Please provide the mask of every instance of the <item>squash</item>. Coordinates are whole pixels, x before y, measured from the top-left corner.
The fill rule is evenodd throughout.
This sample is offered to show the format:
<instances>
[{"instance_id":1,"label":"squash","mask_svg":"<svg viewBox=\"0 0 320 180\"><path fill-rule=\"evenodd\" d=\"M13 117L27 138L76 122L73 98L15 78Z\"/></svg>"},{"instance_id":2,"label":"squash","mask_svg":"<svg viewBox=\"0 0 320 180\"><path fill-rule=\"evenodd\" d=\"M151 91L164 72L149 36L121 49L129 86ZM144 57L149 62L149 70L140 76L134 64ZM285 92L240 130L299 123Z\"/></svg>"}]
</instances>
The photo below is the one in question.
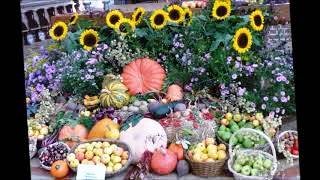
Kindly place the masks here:
<instances>
[{"instance_id":1,"label":"squash","mask_svg":"<svg viewBox=\"0 0 320 180\"><path fill-rule=\"evenodd\" d=\"M52 164L50 171L51 175L57 178L62 178L68 175L69 171L69 168L66 161L60 160L56 161Z\"/></svg>"},{"instance_id":2,"label":"squash","mask_svg":"<svg viewBox=\"0 0 320 180\"><path fill-rule=\"evenodd\" d=\"M167 144L167 136L162 126L156 121L152 119L148 118L144 118L142 114L137 114L129 117L127 119L121 126L120 133L120 141L127 143L130 147L132 151L132 157L133 163L137 163L140 159L145 151L154 152L156 148L162 147L166 148Z\"/></svg>"},{"instance_id":3,"label":"squash","mask_svg":"<svg viewBox=\"0 0 320 180\"><path fill-rule=\"evenodd\" d=\"M169 102L181 100L183 99L183 91L181 87L175 84L171 85L170 85L167 90L166 96L165 97Z\"/></svg>"},{"instance_id":4,"label":"squash","mask_svg":"<svg viewBox=\"0 0 320 180\"><path fill-rule=\"evenodd\" d=\"M155 61L148 58L144 58L140 59L137 59L128 64L124 67L123 72L121 75L123 79L123 83L129 88L129 92L131 95L135 95L139 93L144 94L151 91L160 91L162 88L163 82L166 77L165 71L161 66L160 64Z\"/></svg>"},{"instance_id":5,"label":"squash","mask_svg":"<svg viewBox=\"0 0 320 180\"><path fill-rule=\"evenodd\" d=\"M127 93L128 89L124 84L119 81L121 80L116 79L114 75L107 75L103 82L102 86L103 88L101 91L100 97L99 98L101 105L101 106L106 107L113 106L111 107L117 108L121 108L126 105L127 105L130 99L130 95Z\"/></svg>"},{"instance_id":6,"label":"squash","mask_svg":"<svg viewBox=\"0 0 320 180\"><path fill-rule=\"evenodd\" d=\"M181 144L176 144L172 143L170 144L168 149L174 153L176 154L178 160L182 160L184 159L183 152L183 148Z\"/></svg>"},{"instance_id":7,"label":"squash","mask_svg":"<svg viewBox=\"0 0 320 180\"><path fill-rule=\"evenodd\" d=\"M160 175L165 175L169 174L175 170L177 163L177 156L171 151L167 149L161 148L159 148L153 153L151 161L151 169L156 173Z\"/></svg>"},{"instance_id":8,"label":"squash","mask_svg":"<svg viewBox=\"0 0 320 180\"><path fill-rule=\"evenodd\" d=\"M96 138L105 138L105 136L109 131L114 129L118 130L120 129L120 125L112 121L111 119L106 118L101 120L100 120L93 126L88 135L88 139L90 140Z\"/></svg>"},{"instance_id":9,"label":"squash","mask_svg":"<svg viewBox=\"0 0 320 180\"><path fill-rule=\"evenodd\" d=\"M85 126L84 126L81 124L77 124L75 125L64 125L61 129L59 133L58 139L59 141L63 141L71 148L78 143L86 140L88 135L88 131Z\"/></svg>"}]
</instances>

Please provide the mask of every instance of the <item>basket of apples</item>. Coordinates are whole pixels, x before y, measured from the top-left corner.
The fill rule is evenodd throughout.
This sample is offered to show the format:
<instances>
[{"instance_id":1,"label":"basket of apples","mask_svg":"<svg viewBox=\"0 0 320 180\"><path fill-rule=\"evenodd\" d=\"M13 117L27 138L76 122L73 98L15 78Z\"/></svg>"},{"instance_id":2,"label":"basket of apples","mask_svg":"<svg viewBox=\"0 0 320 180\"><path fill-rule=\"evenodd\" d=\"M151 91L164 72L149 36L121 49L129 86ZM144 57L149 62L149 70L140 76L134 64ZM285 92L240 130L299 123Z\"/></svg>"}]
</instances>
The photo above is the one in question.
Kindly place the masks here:
<instances>
[{"instance_id":1,"label":"basket of apples","mask_svg":"<svg viewBox=\"0 0 320 180\"><path fill-rule=\"evenodd\" d=\"M298 133L297 131L289 130L281 133L280 134L278 138L278 150L281 154L282 152L284 156L288 158L297 159L299 158L299 154L298 139Z\"/></svg>"},{"instance_id":2,"label":"basket of apples","mask_svg":"<svg viewBox=\"0 0 320 180\"><path fill-rule=\"evenodd\" d=\"M223 172L223 168L226 161L228 157L226 147L224 144L219 144L218 146L215 142L214 138L206 138L206 139L201 142L202 143L195 144L189 148L189 149L185 156L186 160L190 163L192 174L199 176L215 176L219 175Z\"/></svg>"},{"instance_id":3,"label":"basket of apples","mask_svg":"<svg viewBox=\"0 0 320 180\"><path fill-rule=\"evenodd\" d=\"M128 168L130 164L132 157L130 148L127 144L123 142L118 140L106 139L96 139L80 143L73 147L67 157L67 162L70 167L75 173L79 164L85 164L98 165L106 167L106 176L109 177L119 174Z\"/></svg>"},{"instance_id":4,"label":"basket of apples","mask_svg":"<svg viewBox=\"0 0 320 180\"><path fill-rule=\"evenodd\" d=\"M229 143L229 151L230 157L228 161L228 167L229 171L233 173L235 180L241 179L256 180L272 179L277 169L277 161L276 152L273 144L270 138L262 132L254 129L248 128L243 128L234 133L231 138L236 136L239 133L247 132L256 133L263 137L268 143L271 148L272 154L269 153L262 150L258 150L253 148L248 149L240 146L233 147L233 145Z\"/></svg>"}]
</instances>

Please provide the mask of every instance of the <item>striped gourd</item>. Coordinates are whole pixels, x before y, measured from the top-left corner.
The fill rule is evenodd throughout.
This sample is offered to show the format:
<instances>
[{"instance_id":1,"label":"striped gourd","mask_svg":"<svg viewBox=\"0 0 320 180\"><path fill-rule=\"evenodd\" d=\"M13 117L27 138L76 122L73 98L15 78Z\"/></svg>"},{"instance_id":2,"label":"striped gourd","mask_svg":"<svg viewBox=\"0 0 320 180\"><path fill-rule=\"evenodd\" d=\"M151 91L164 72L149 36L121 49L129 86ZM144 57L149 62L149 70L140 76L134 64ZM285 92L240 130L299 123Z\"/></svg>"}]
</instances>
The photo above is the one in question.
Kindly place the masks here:
<instances>
[{"instance_id":1,"label":"striped gourd","mask_svg":"<svg viewBox=\"0 0 320 180\"><path fill-rule=\"evenodd\" d=\"M127 87L118 80L114 80L108 83L103 83L103 88L101 91L100 97L99 97L101 105L101 106L106 107L111 106L115 108L120 108L128 104L130 97L131 96L127 93L128 89Z\"/></svg>"}]
</instances>

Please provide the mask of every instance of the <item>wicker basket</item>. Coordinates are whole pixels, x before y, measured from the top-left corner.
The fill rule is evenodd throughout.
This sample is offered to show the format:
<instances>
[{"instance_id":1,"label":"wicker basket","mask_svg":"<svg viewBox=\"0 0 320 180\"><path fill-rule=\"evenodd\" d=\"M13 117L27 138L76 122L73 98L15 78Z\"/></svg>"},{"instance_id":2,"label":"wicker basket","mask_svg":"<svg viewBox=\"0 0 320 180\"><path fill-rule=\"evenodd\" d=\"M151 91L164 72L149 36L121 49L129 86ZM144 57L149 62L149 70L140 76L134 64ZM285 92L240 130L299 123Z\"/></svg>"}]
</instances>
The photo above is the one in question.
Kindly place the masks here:
<instances>
[{"instance_id":1,"label":"wicker basket","mask_svg":"<svg viewBox=\"0 0 320 180\"><path fill-rule=\"evenodd\" d=\"M273 177L277 169L277 165L278 165L277 161L276 152L273 144L269 137L260 131L248 128L242 128L234 133L232 136L234 136L238 133L245 132L243 131L256 133L258 134L265 138L266 141L267 139L268 144L271 148L272 154L265 152L261 150L249 149L239 149L239 151L240 151L247 154L261 154L268 159L272 160L272 166L271 170L268 175L262 176L249 176L241 174L235 171L232 167L234 163L236 151L232 151L233 146L229 145L229 150L230 158L228 161L228 168L233 174L235 179L238 180L269 180L273 179Z\"/></svg>"},{"instance_id":2,"label":"wicker basket","mask_svg":"<svg viewBox=\"0 0 320 180\"><path fill-rule=\"evenodd\" d=\"M63 144L68 150L69 153L70 151L70 149L68 145L62 142L55 142L55 143L48 145L48 147L51 146L53 146L57 144ZM51 170L51 167L43 165L41 162L40 165L43 169L49 170L47 171ZM38 150L39 158L41 155L47 147L43 148L42 148Z\"/></svg>"},{"instance_id":3,"label":"wicker basket","mask_svg":"<svg viewBox=\"0 0 320 180\"><path fill-rule=\"evenodd\" d=\"M217 160L213 162L196 162L191 160L187 154L188 153L183 153L185 154L185 158L189 163L191 167L191 171L193 175L206 177L213 176L217 176L223 174L224 168L225 163L228 158L228 154L227 157L225 159L221 160Z\"/></svg>"},{"instance_id":4,"label":"wicker basket","mask_svg":"<svg viewBox=\"0 0 320 180\"><path fill-rule=\"evenodd\" d=\"M277 146L279 146L281 137L285 135L286 133L290 133L297 134L298 136L298 132L293 130L289 130L281 132L277 138ZM294 159L298 159L299 157L299 155L294 155L290 153L290 156ZM278 147L278 152L281 153L284 153L282 152L281 152L279 148Z\"/></svg>"},{"instance_id":5,"label":"wicker basket","mask_svg":"<svg viewBox=\"0 0 320 180\"><path fill-rule=\"evenodd\" d=\"M120 147L129 152L128 155L128 160L126 164L118 171L110 173L106 172L106 177L111 177L120 174L124 171L130 166L132 159L132 152L128 144L124 143L124 142L117 140L108 139L96 138L98 139L87 140L89 141L84 141L75 145L71 150L69 153L74 153L75 149L81 144L95 142L109 142L111 144L115 144L119 147ZM75 172L78 170L76 169L71 167L68 161L67 162L69 167Z\"/></svg>"}]
</instances>

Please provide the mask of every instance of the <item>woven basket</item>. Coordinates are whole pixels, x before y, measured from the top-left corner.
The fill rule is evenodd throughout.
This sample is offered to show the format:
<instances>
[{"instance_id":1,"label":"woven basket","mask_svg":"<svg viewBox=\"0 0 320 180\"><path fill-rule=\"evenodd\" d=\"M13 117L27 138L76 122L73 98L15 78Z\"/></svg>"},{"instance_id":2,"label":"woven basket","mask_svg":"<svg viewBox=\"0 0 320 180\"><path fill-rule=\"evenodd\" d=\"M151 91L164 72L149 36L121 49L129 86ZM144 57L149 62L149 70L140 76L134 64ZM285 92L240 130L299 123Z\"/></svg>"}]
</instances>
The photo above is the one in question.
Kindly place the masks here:
<instances>
[{"instance_id":1,"label":"woven basket","mask_svg":"<svg viewBox=\"0 0 320 180\"><path fill-rule=\"evenodd\" d=\"M191 171L193 175L206 177L213 176L217 176L223 174L224 168L225 163L228 158L228 154L227 157L225 159L221 160L217 160L213 162L196 162L191 160L187 154L188 153L183 153L185 154L185 158L189 163L191 167Z\"/></svg>"},{"instance_id":2,"label":"woven basket","mask_svg":"<svg viewBox=\"0 0 320 180\"><path fill-rule=\"evenodd\" d=\"M53 145L59 144L63 144L68 150L69 153L70 151L70 149L68 145L62 142L55 142L55 143L48 145L48 147L55 146ZM51 167L43 165L41 162L40 165L43 169L49 170L47 171L51 170ZM38 150L39 158L41 155L47 147L43 148L42 148Z\"/></svg>"},{"instance_id":3,"label":"woven basket","mask_svg":"<svg viewBox=\"0 0 320 180\"><path fill-rule=\"evenodd\" d=\"M273 164L272 165L271 171L267 175L263 176L249 176L241 174L235 171L232 167L234 163L235 157L234 159L236 151L232 151L233 146L229 145L229 150L230 158L228 161L228 168L233 174L235 179L238 180L269 180L273 179L273 177L277 169L277 165L278 165L277 161L276 152L273 144L269 137L260 131L258 131L254 129L247 128L243 128L233 133L232 137L236 135L237 133L246 132L251 132L259 134L267 140L268 144L271 148L272 154L265 152L261 150L249 149L239 149L239 151L240 151L247 154L261 154L268 159L272 160Z\"/></svg>"},{"instance_id":4,"label":"woven basket","mask_svg":"<svg viewBox=\"0 0 320 180\"><path fill-rule=\"evenodd\" d=\"M178 130L177 130L178 128L171 126L167 127L164 128L166 135L167 133L167 138L168 142L176 142L177 138L176 137Z\"/></svg>"},{"instance_id":5,"label":"woven basket","mask_svg":"<svg viewBox=\"0 0 320 180\"><path fill-rule=\"evenodd\" d=\"M279 146L281 137L283 136L287 133L291 133L299 135L298 134L298 132L293 130L289 130L281 132L277 138L277 146ZM290 153L290 156L294 159L298 159L299 157L299 155L294 155ZM280 153L284 153L280 151L278 147L278 152Z\"/></svg>"},{"instance_id":6,"label":"woven basket","mask_svg":"<svg viewBox=\"0 0 320 180\"><path fill-rule=\"evenodd\" d=\"M130 166L132 159L132 152L128 144L125 143L121 141L117 140L108 139L96 138L97 139L87 140L89 141L84 141L75 145L71 150L69 153L74 153L75 149L81 144L95 142L109 142L111 144L115 144L119 147L123 148L124 150L129 152L128 155L128 160L126 164L118 171L110 173L106 172L106 177L111 177L120 174L124 171ZM71 167L69 162L67 161L69 168L73 170L75 172L78 170L76 169Z\"/></svg>"}]
</instances>

